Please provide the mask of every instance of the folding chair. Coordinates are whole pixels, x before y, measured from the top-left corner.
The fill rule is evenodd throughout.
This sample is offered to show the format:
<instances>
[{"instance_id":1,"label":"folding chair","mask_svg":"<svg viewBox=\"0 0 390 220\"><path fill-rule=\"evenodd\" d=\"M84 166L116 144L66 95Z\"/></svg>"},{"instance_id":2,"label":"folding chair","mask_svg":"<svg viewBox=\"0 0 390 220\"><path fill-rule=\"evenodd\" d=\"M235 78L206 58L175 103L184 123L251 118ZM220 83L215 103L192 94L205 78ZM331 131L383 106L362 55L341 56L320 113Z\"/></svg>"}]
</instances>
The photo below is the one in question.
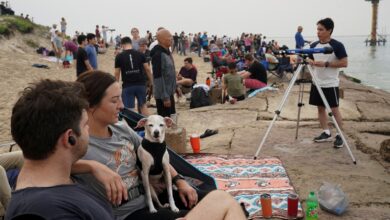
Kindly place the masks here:
<instances>
[{"instance_id":1,"label":"folding chair","mask_svg":"<svg viewBox=\"0 0 390 220\"><path fill-rule=\"evenodd\" d=\"M286 73L293 73L294 71L293 67L290 62L290 58L285 56L277 58L279 62L278 63L276 66L274 66L270 65L268 61L264 60L261 60L260 63L265 67L268 72L275 76L283 81L284 80L289 81L289 80Z\"/></svg>"},{"instance_id":2,"label":"folding chair","mask_svg":"<svg viewBox=\"0 0 390 220\"><path fill-rule=\"evenodd\" d=\"M228 72L227 64L226 61L221 60L220 57L222 55L220 51L215 51L217 52L211 52L210 56L210 60L212 65L213 72L216 74L216 78L221 77L222 77L222 75Z\"/></svg>"}]
</instances>

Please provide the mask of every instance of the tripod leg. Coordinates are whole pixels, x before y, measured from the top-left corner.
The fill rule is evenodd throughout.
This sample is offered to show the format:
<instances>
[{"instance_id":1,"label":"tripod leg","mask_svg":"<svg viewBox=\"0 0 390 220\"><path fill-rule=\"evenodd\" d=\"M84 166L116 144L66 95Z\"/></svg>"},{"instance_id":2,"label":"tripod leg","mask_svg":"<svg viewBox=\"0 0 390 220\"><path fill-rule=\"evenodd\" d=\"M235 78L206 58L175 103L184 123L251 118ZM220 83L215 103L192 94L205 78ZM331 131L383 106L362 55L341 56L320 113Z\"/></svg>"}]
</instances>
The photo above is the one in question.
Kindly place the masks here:
<instances>
[{"instance_id":1,"label":"tripod leg","mask_svg":"<svg viewBox=\"0 0 390 220\"><path fill-rule=\"evenodd\" d=\"M299 123L300 121L301 109L304 104L303 103L304 84L305 83L300 83L298 99L298 114L297 118L296 133L295 139L299 138L298 137Z\"/></svg>"},{"instance_id":2,"label":"tripod leg","mask_svg":"<svg viewBox=\"0 0 390 220\"><path fill-rule=\"evenodd\" d=\"M312 67L309 65L308 64L309 71L312 77L312 80L318 91L324 104L329 116L331 117L334 124L343 141L346 146L354 164L356 164L356 161L347 141L346 140L335 118L332 112L328 102L321 88L318 84L318 81L316 77L313 73Z\"/></svg>"},{"instance_id":3,"label":"tripod leg","mask_svg":"<svg viewBox=\"0 0 390 220\"><path fill-rule=\"evenodd\" d=\"M254 159L257 159L258 154L259 154L262 147L273 125L277 118L280 114L283 107L293 86L294 86L296 80L302 68L302 65L299 65L298 69L296 71L293 76L287 89L285 92L281 102L278 107L276 111L272 121L267 130L258 148L255 154Z\"/></svg>"}]
</instances>

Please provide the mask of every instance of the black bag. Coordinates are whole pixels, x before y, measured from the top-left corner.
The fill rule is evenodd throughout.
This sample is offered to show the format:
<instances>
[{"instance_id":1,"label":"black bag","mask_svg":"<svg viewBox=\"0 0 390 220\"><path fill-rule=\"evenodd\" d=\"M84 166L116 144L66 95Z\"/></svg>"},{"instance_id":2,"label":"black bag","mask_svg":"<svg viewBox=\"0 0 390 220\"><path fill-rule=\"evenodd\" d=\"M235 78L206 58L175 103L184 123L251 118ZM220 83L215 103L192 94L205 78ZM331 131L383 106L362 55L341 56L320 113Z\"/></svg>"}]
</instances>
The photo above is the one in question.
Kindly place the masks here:
<instances>
[{"instance_id":1,"label":"black bag","mask_svg":"<svg viewBox=\"0 0 390 220\"><path fill-rule=\"evenodd\" d=\"M192 89L191 96L190 109L195 108L201 107L203 106L207 106L211 105L210 99L208 94L203 88L199 87Z\"/></svg>"},{"instance_id":2,"label":"black bag","mask_svg":"<svg viewBox=\"0 0 390 220\"><path fill-rule=\"evenodd\" d=\"M42 53L47 50L46 49L45 47L40 47L35 51L39 54L44 54Z\"/></svg>"},{"instance_id":3,"label":"black bag","mask_svg":"<svg viewBox=\"0 0 390 220\"><path fill-rule=\"evenodd\" d=\"M53 51L49 51L48 56L55 56L55 52Z\"/></svg>"}]
</instances>

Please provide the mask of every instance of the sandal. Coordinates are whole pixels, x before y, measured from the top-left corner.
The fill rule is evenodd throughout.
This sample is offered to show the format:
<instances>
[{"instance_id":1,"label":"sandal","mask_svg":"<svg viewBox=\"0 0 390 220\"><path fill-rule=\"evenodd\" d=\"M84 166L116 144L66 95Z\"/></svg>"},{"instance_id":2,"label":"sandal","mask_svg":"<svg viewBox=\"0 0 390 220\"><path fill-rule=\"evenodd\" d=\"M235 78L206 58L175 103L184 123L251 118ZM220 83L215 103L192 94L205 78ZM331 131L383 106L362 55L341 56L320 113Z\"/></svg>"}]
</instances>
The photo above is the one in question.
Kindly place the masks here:
<instances>
[{"instance_id":1,"label":"sandal","mask_svg":"<svg viewBox=\"0 0 390 220\"><path fill-rule=\"evenodd\" d=\"M205 129L207 130L201 135L200 134L200 138L204 138L214 135L218 133L218 130Z\"/></svg>"}]
</instances>

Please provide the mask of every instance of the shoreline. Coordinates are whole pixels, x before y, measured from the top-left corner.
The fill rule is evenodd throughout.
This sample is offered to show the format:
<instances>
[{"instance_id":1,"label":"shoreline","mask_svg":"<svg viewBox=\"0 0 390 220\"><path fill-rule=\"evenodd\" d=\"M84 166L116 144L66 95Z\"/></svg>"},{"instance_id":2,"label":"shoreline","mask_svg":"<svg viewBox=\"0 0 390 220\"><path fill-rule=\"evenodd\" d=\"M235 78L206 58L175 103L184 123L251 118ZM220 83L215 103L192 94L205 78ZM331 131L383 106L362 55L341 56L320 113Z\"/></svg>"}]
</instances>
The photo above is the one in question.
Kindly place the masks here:
<instances>
[{"instance_id":1,"label":"shoreline","mask_svg":"<svg viewBox=\"0 0 390 220\"><path fill-rule=\"evenodd\" d=\"M345 78L350 81L372 89L379 90L383 92L389 93L390 95L390 89L386 89L378 87L379 86L365 84L363 81L358 78L355 77L348 74L343 71L341 71L340 70L339 75Z\"/></svg>"}]
</instances>

